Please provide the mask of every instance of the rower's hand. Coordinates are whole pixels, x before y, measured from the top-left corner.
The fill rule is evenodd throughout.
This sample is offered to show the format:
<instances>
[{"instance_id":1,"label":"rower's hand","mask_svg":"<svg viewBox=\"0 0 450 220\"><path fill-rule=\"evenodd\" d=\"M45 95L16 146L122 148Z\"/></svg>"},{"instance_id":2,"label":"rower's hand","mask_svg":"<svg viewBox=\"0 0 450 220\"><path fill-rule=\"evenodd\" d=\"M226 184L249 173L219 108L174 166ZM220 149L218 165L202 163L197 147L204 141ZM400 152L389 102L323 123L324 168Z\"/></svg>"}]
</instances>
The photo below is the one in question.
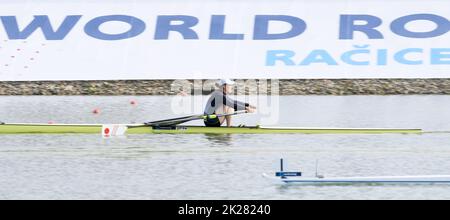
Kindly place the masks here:
<instances>
[{"instance_id":1,"label":"rower's hand","mask_svg":"<svg viewBox=\"0 0 450 220\"><path fill-rule=\"evenodd\" d=\"M248 106L250 107L246 107L246 111L249 113L254 113L256 111L256 107L252 106Z\"/></svg>"}]
</instances>

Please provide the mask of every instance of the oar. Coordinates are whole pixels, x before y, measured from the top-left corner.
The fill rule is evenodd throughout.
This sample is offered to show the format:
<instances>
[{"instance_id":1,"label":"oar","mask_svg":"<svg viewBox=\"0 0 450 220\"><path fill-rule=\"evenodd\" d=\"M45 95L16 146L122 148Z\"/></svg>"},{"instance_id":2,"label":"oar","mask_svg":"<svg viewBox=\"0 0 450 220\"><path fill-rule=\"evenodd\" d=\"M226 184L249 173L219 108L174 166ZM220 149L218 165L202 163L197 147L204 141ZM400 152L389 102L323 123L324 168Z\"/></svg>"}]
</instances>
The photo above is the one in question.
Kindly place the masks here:
<instances>
[{"instance_id":1,"label":"oar","mask_svg":"<svg viewBox=\"0 0 450 220\"><path fill-rule=\"evenodd\" d=\"M190 121L199 120L204 120L209 118L213 118L229 116L235 115L249 113L245 110L241 110L243 111L237 111L232 113L222 114L217 114L207 115L201 114L203 115L195 115L177 118L148 122L144 123L145 126L153 126L151 127L160 126L172 126L185 123Z\"/></svg>"}]
</instances>

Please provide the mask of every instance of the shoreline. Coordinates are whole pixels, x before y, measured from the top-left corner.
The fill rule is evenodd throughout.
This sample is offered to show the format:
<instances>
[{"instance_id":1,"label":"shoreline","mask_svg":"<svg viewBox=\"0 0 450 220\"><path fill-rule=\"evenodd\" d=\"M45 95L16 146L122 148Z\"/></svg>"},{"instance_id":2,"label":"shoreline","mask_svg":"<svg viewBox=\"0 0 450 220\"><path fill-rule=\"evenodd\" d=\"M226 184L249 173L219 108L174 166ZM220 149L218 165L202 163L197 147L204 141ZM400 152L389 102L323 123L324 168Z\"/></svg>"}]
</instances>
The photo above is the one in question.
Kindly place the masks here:
<instances>
[{"instance_id":1,"label":"shoreline","mask_svg":"<svg viewBox=\"0 0 450 220\"><path fill-rule=\"evenodd\" d=\"M268 89L268 94L274 93L281 95L450 95L450 79L294 79L290 80L288 79L278 80L279 86L275 93L271 89L270 83L276 83L277 80L242 80L238 80L238 88L244 88L246 83L247 88L237 94L257 94L257 90L253 88L256 84L251 83L256 82ZM0 96L44 95L57 96L98 95L118 96L123 95L177 95L181 90L189 94L208 94L214 86L211 80L189 80L113 80L109 81L22 81L0 82ZM265 83L270 84L267 87Z\"/></svg>"}]
</instances>

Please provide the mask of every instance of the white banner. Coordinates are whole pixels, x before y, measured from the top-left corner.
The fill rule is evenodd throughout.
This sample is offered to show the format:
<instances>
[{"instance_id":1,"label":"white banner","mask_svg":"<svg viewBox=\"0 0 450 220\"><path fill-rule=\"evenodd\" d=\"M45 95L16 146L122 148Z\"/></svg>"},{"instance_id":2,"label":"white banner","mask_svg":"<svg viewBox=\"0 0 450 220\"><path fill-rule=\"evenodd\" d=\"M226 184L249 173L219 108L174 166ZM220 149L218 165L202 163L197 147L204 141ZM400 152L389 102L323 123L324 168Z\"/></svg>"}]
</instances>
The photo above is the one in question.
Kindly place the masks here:
<instances>
[{"instance_id":1,"label":"white banner","mask_svg":"<svg viewBox=\"0 0 450 220\"><path fill-rule=\"evenodd\" d=\"M47 80L103 80L126 79L171 79L266 78L291 79L302 78L450 78L450 0L393 0L389 1L369 0L238 0L136 0L132 1L116 0L0 0L0 81Z\"/></svg>"}]
</instances>

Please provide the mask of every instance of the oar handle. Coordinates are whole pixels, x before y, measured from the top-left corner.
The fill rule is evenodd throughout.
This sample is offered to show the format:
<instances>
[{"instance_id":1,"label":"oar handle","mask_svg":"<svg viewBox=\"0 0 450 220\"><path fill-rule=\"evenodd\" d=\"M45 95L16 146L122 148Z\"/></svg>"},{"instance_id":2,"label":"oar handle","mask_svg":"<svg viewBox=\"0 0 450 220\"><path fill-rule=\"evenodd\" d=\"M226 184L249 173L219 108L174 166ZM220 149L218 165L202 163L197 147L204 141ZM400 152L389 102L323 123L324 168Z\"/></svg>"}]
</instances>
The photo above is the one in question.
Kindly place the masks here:
<instances>
[{"instance_id":1,"label":"oar handle","mask_svg":"<svg viewBox=\"0 0 450 220\"><path fill-rule=\"evenodd\" d=\"M232 113L222 114L216 114L206 115L203 117L204 119L213 118L228 116L243 114L248 113L248 111L247 110L243 110L241 111L237 111Z\"/></svg>"}]
</instances>

